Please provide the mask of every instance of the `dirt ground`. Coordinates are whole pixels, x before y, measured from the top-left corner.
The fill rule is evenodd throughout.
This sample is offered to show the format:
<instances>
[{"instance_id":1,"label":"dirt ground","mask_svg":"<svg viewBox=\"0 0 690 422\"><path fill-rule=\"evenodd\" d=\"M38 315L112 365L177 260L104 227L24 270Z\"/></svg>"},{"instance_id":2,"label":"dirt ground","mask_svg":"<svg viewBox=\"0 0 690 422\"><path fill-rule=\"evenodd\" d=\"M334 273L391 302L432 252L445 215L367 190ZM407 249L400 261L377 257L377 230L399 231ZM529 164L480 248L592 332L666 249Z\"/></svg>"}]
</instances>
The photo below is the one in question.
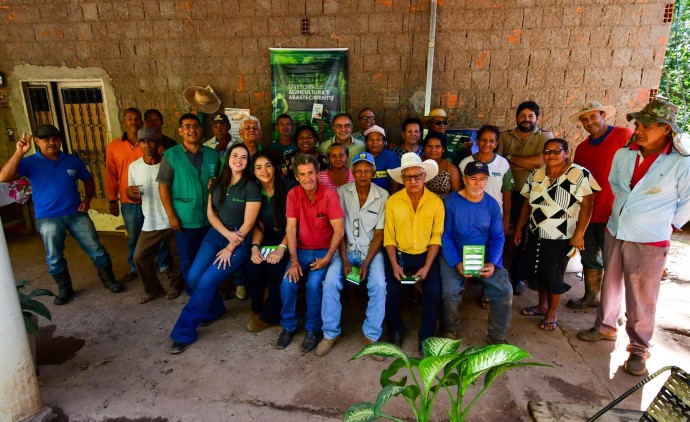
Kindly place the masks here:
<instances>
[{"instance_id":1,"label":"dirt ground","mask_svg":"<svg viewBox=\"0 0 690 422\"><path fill-rule=\"evenodd\" d=\"M361 326L366 300L353 305L344 299L343 339L326 358L299 352L303 332L299 332L287 350L279 351L273 348L280 330L277 326L256 335L245 331L250 304L233 299L226 302L228 312L220 321L200 329L200 340L182 355L169 355L169 333L187 298L183 296L173 302L162 298L145 305L136 304L144 289L138 280L131 282L124 293L111 294L100 286L94 267L72 239L68 239L66 255L77 292L76 300L65 306L55 307L50 300L43 300L54 314L52 322L43 320L38 351L41 391L45 404L53 408L61 421L321 421L339 419L348 406L361 401L374 401L378 392L380 371L391 362L378 363L368 359L348 361L362 346ZM621 330L617 342L584 343L576 338L576 333L593 325L594 309L575 311L562 306L559 315L560 326L552 333L538 329L539 318L520 316L519 309L536 303L536 291L515 298L509 342L530 352L532 361L547 363L553 367L524 368L506 372L478 402L469 420L529 420L528 401L549 401L603 406L639 381L622 370L628 336ZM690 236L675 235L667 265L675 277L662 283L652 357L648 362L650 374L665 365L679 365L690 371ZM38 235L8 235L8 245L16 279L30 280L33 287L55 287L45 268L43 246ZM488 312L477 305L477 298L466 292L461 308L462 328L460 334L467 345L484 345ZM415 356L419 306L410 299L404 304L408 328L402 348ZM102 241L113 257L118 276L126 270L126 239L122 236L102 236ZM660 378L623 402L622 408L644 409L664 382ZM406 419L412 416L402 399L395 398L384 408L387 412ZM582 284L574 273L568 275L572 289L563 299L582 296ZM438 401L433 420L445 420L445 398Z\"/></svg>"}]
</instances>

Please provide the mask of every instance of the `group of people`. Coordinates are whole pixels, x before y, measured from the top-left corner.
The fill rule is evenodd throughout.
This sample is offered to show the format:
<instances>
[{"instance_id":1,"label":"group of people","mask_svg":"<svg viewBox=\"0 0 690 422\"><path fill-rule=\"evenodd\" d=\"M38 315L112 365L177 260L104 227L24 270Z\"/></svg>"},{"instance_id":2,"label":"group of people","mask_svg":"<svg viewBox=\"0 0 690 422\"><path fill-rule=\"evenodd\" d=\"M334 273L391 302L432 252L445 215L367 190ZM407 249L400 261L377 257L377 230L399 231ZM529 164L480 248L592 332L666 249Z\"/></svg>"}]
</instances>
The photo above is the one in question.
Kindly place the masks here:
<instances>
[{"instance_id":1,"label":"group of people","mask_svg":"<svg viewBox=\"0 0 690 422\"><path fill-rule=\"evenodd\" d=\"M624 369L638 376L645 372L654 325L655 304L672 230L681 228L690 218L690 159L673 148L674 138L683 134L676 122L677 106L655 98L642 111L626 115L635 122L635 130L608 124L616 109L591 100L570 118L591 135L578 145L572 159L568 142L537 127L541 109L531 100L516 107L516 128L503 132L487 124L477 131L476 145L466 144L461 155L450 152L446 133L450 120L443 109L435 109L421 119L409 118L402 123L402 144L390 144L371 107L362 109L357 117L362 131L354 133L353 119L345 113L333 117L334 138L320 142L315 128L305 124L294 129L290 115L277 116L278 139L263 149L259 119L249 115L240 125L240 140L232 139L228 117L221 113L210 116L214 137L203 143L201 122L195 114L183 114L179 120L180 145L161 134L162 114L150 109L143 116L135 107L124 111L122 137L111 141L106 154L106 190L112 215L122 214L128 234L128 272L117 282L108 253L101 244L87 212L95 190L93 180L80 159L61 151L62 135L53 125L40 125L32 137L22 136L13 155L0 171L0 181L26 176L33 186L37 227L44 241L49 272L59 286L55 304L66 304L75 293L63 254L65 234L68 230L91 257L106 288L115 293L123 290L122 284L139 276L146 291L139 301L144 304L163 295L175 300L183 290L190 296L171 332L172 353L181 353L197 340L199 326L207 326L222 317L226 309L218 286L233 275L238 299L251 298L251 313L246 328L254 333L279 324L282 328L275 348L288 348L299 326L297 303L301 282L306 286L305 334L301 350L326 356L341 336L341 293L347 284L365 285L369 298L362 330L365 345L382 340L385 319L390 342L401 346L405 331L401 308L403 284L417 284L422 295L418 348L426 338L439 334L454 339L460 326L458 308L467 281L482 285L483 302L489 309L487 344L507 343L513 294L522 294L526 286L538 291L538 304L520 310L523 315L541 317L539 328L550 332L557 327L560 297L570 289L564 278L569 259L579 250L584 270L585 295L566 304L573 308L598 307L594 327L577 335L585 341L614 340L624 295L630 355ZM77 191L77 179L84 181L84 200ZM24 159L34 139L37 153ZM504 269L504 255L512 264Z\"/></svg>"}]
</instances>

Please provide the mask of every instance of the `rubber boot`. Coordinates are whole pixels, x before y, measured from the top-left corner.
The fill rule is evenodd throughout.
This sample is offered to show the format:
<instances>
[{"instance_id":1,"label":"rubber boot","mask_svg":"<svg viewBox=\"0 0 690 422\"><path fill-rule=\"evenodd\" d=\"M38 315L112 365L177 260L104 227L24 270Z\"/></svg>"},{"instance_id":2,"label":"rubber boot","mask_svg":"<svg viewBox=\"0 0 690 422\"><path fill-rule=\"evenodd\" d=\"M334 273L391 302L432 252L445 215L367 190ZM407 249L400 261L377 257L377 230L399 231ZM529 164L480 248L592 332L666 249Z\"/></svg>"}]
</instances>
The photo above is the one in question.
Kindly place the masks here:
<instances>
[{"instance_id":1,"label":"rubber boot","mask_svg":"<svg viewBox=\"0 0 690 422\"><path fill-rule=\"evenodd\" d=\"M109 290L113 293L118 293L123 291L124 289L121 285L117 283L111 266L102 268L98 268L98 274L104 287Z\"/></svg>"},{"instance_id":2,"label":"rubber boot","mask_svg":"<svg viewBox=\"0 0 690 422\"><path fill-rule=\"evenodd\" d=\"M598 307L600 300L600 293L604 270L600 269L584 269L584 279L585 295L579 300L572 299L567 302L566 306L573 309L581 309L589 307Z\"/></svg>"},{"instance_id":3,"label":"rubber boot","mask_svg":"<svg viewBox=\"0 0 690 422\"><path fill-rule=\"evenodd\" d=\"M58 293L54 300L54 305L63 305L70 301L74 295L74 291L72 285L71 277L67 269L65 271L59 274L52 276L54 279L58 287Z\"/></svg>"}]
</instances>

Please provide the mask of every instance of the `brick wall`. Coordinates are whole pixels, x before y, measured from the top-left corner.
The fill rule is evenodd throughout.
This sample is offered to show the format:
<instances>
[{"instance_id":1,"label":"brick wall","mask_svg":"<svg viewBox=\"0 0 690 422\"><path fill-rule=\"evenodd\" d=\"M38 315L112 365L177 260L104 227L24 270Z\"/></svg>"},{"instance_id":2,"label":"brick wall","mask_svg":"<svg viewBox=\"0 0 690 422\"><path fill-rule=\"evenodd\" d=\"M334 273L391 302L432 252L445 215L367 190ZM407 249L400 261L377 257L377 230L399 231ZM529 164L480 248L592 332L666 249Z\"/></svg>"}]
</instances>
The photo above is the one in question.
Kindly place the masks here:
<instances>
[{"instance_id":1,"label":"brick wall","mask_svg":"<svg viewBox=\"0 0 690 422\"><path fill-rule=\"evenodd\" d=\"M250 108L261 119L267 143L271 117L269 48L299 36L301 18L310 17L312 37L299 38L282 45L286 47L333 47L349 47L350 112L355 113L364 106L372 106L394 141L400 135L399 121L422 113L429 28L429 1L406 0L255 0L247 3L234 0L6 1L0 9L0 70L11 82L16 64L102 68L111 77L119 110L131 106L162 109L167 121L165 131L173 135L176 117L190 109L181 96L186 85L212 85L226 107ZM621 0L439 0L432 105L445 107L462 127L492 123L506 129L514 126L514 106L530 98L542 105L544 126L574 141L582 138L581 131L566 120L588 98L614 104L619 109L619 124L625 111L640 108L646 101L649 89L658 87L669 25L661 23L665 2ZM25 113L23 104L11 103L0 126L12 126L18 113ZM3 127L0 137L7 138Z\"/></svg>"}]
</instances>

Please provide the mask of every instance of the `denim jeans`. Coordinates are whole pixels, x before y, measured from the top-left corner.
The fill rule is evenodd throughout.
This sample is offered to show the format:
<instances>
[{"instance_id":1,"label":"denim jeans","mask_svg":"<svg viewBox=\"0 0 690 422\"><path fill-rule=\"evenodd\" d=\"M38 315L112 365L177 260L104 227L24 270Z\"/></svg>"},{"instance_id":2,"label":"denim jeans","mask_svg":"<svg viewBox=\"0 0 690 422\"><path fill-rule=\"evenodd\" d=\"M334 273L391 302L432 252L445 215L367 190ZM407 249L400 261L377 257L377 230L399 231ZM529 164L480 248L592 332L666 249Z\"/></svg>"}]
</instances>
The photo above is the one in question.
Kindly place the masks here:
<instances>
[{"instance_id":1,"label":"denim jeans","mask_svg":"<svg viewBox=\"0 0 690 422\"><path fill-rule=\"evenodd\" d=\"M310 270L310 264L315 260L324 257L327 253L327 249L317 249L313 250L297 249L297 255L299 264L306 279L306 288L307 310L305 321L305 327L307 331L318 332L322 329L321 309L322 301L322 285L327 273L328 267L317 270ZM285 330L293 332L297 329L298 319L296 310L298 294L298 289L299 283L290 282L288 277L284 276L281 283L281 294L283 306L281 312L281 325Z\"/></svg>"},{"instance_id":2,"label":"denim jeans","mask_svg":"<svg viewBox=\"0 0 690 422\"><path fill-rule=\"evenodd\" d=\"M470 278L475 282L479 283L483 286L484 292L490 301L488 336L492 340L504 340L511 322L511 309L513 292L508 273L505 269L496 267L492 276L488 278L476 277ZM454 267L450 267L444 258L440 255L439 260L442 284L442 301L441 324L447 330L456 331L459 326L459 319L458 306L461 301L461 292L464 288L465 278L460 275Z\"/></svg>"},{"instance_id":3,"label":"denim jeans","mask_svg":"<svg viewBox=\"0 0 690 422\"><path fill-rule=\"evenodd\" d=\"M54 275L60 274L67 270L67 263L64 257L65 240L67 231L73 236L80 246L93 262L96 268L105 268L111 266L111 260L105 248L100 244L94 224L87 213L77 212L67 216L36 219L37 228L43 240L46 251L46 260L49 274Z\"/></svg>"},{"instance_id":4,"label":"denim jeans","mask_svg":"<svg viewBox=\"0 0 690 422\"><path fill-rule=\"evenodd\" d=\"M439 308L441 289L441 284L438 259L435 258L425 280L421 281L423 293L421 323L418 335L420 342L434 335L436 330L436 324ZM386 303L386 317L389 333L404 333L405 327L401 312L401 283L393 276L390 262L386 259L387 294ZM424 266L428 252L416 255L401 253L404 261L404 271L414 273Z\"/></svg>"},{"instance_id":5,"label":"denim jeans","mask_svg":"<svg viewBox=\"0 0 690 422\"><path fill-rule=\"evenodd\" d=\"M188 229L183 228L180 232L176 232L175 236L177 248L180 259L180 268L183 279L189 284L189 274L190 268L205 236L209 232L210 226L203 226L205 227ZM191 295L191 291L188 286L185 291Z\"/></svg>"},{"instance_id":6,"label":"denim jeans","mask_svg":"<svg viewBox=\"0 0 690 422\"><path fill-rule=\"evenodd\" d=\"M581 261L584 269L603 269L603 256L605 233L606 223L590 223L587 228L584 235L584 250L580 251L581 255Z\"/></svg>"},{"instance_id":7,"label":"denim jeans","mask_svg":"<svg viewBox=\"0 0 690 422\"><path fill-rule=\"evenodd\" d=\"M127 203L121 203L121 212L128 235L128 263L130 267L129 271L133 272L137 272L134 260L134 253L144 222L144 217L141 204ZM161 271L169 268L171 264L171 259L169 250L165 242L161 242L158 249L156 260Z\"/></svg>"},{"instance_id":8,"label":"denim jeans","mask_svg":"<svg viewBox=\"0 0 690 422\"><path fill-rule=\"evenodd\" d=\"M382 253L378 252L371 261L366 280L369 298L363 329L364 336L372 341L376 341L381 337L383 320L385 315L386 285L384 262ZM322 315L324 337L331 340L340 335L341 331L340 325L342 308L340 298L340 293L344 286L345 277L342 272L342 260L337 253L330 263L323 285ZM347 257L350 264L354 266L361 266L365 258L360 252L348 250Z\"/></svg>"},{"instance_id":9,"label":"denim jeans","mask_svg":"<svg viewBox=\"0 0 690 422\"><path fill-rule=\"evenodd\" d=\"M231 258L231 265L223 269L213 264L217 253L228 245L228 240L212 227L203 240L189 271L188 287L191 291L191 297L183 309L171 333L171 337L175 342L192 343L198 338L196 330L202 320L215 320L221 317L225 312L223 301L217 290L218 285L226 278L243 266L249 257L250 249L248 245L250 241L248 236L244 242L236 247Z\"/></svg>"}]
</instances>

